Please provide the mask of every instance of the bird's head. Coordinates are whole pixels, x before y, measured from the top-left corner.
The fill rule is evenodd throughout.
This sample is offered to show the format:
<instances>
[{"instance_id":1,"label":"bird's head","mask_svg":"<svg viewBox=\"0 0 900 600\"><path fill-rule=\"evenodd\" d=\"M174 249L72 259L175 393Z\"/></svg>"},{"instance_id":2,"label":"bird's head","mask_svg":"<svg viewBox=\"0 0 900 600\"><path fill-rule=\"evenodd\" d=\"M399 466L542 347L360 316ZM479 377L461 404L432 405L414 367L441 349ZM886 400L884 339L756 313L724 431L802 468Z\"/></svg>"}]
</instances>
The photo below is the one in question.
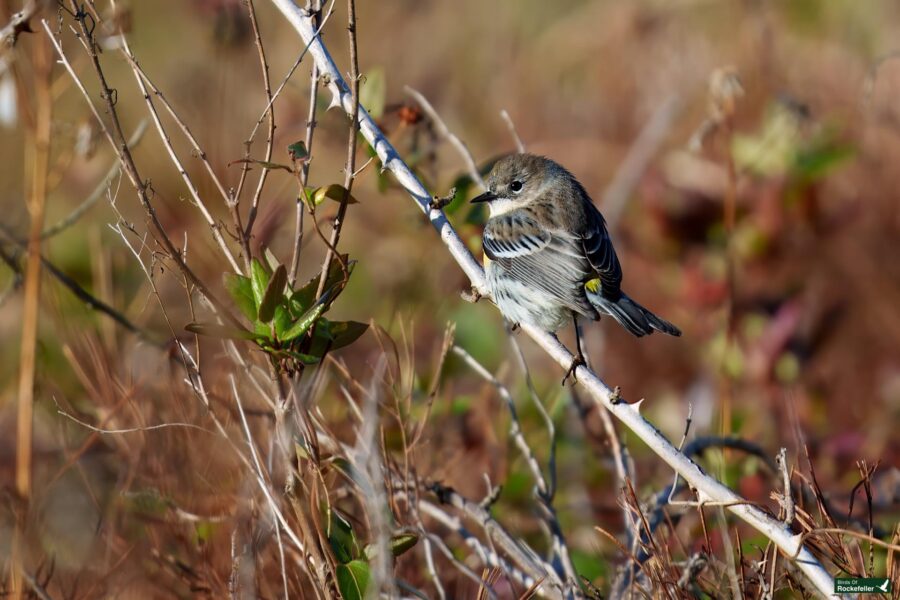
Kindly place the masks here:
<instances>
[{"instance_id":1,"label":"bird's head","mask_svg":"<svg viewBox=\"0 0 900 600\"><path fill-rule=\"evenodd\" d=\"M497 161L486 179L487 191L470 202L475 203L487 202L492 217L528 206L543 196L551 187L559 185L570 185L571 175L557 163L544 157L524 153L509 155Z\"/></svg>"}]
</instances>

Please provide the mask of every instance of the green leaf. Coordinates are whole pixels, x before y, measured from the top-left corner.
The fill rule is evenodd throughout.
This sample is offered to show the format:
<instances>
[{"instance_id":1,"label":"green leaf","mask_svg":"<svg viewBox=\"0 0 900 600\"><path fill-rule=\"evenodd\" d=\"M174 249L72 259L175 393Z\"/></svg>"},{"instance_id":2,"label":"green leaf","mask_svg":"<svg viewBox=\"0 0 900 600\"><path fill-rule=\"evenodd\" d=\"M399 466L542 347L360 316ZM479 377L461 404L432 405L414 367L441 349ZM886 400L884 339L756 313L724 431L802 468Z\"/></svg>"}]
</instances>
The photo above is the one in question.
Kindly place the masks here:
<instances>
[{"instance_id":1,"label":"green leaf","mask_svg":"<svg viewBox=\"0 0 900 600\"><path fill-rule=\"evenodd\" d=\"M248 330L214 323L190 323L185 326L185 330L201 335L219 338L254 340L265 336L260 336Z\"/></svg>"},{"instance_id":2,"label":"green leaf","mask_svg":"<svg viewBox=\"0 0 900 600\"><path fill-rule=\"evenodd\" d=\"M391 537L389 544L393 556L399 556L411 549L417 544L419 537L413 534L402 534Z\"/></svg>"},{"instance_id":3,"label":"green leaf","mask_svg":"<svg viewBox=\"0 0 900 600\"><path fill-rule=\"evenodd\" d=\"M286 342L294 339L307 332L313 324L322 314L327 306L327 302L331 294L331 290L323 295L322 299L305 312L283 335L281 339Z\"/></svg>"},{"instance_id":4,"label":"green leaf","mask_svg":"<svg viewBox=\"0 0 900 600\"><path fill-rule=\"evenodd\" d=\"M270 276L260 262L254 258L251 262L251 287L255 303L257 308L261 305L266 289L268 285Z\"/></svg>"},{"instance_id":5,"label":"green leaf","mask_svg":"<svg viewBox=\"0 0 900 600\"><path fill-rule=\"evenodd\" d=\"M279 304L275 310L273 322L275 327L276 337L281 340L285 331L287 331L293 323L293 319L288 308L283 304Z\"/></svg>"},{"instance_id":6,"label":"green leaf","mask_svg":"<svg viewBox=\"0 0 900 600\"><path fill-rule=\"evenodd\" d=\"M338 562L345 564L351 562L357 554L357 546L355 537L350 523L340 515L337 511L332 508L329 512L329 519L327 535L330 545Z\"/></svg>"},{"instance_id":7,"label":"green leaf","mask_svg":"<svg viewBox=\"0 0 900 600\"><path fill-rule=\"evenodd\" d=\"M288 146L288 152L290 156L293 161L304 160L309 157L308 151L305 145L304 141L298 141Z\"/></svg>"},{"instance_id":8,"label":"green leaf","mask_svg":"<svg viewBox=\"0 0 900 600\"><path fill-rule=\"evenodd\" d=\"M257 321L255 321L254 326L254 331L257 336L257 339L265 339L270 340L272 333L271 328L268 324Z\"/></svg>"},{"instance_id":9,"label":"green leaf","mask_svg":"<svg viewBox=\"0 0 900 600\"><path fill-rule=\"evenodd\" d=\"M266 323L272 320L277 306L281 304L284 298L284 288L287 281L287 272L284 265L278 265L278 266L266 287L261 301L259 307L258 313L260 321Z\"/></svg>"},{"instance_id":10,"label":"green leaf","mask_svg":"<svg viewBox=\"0 0 900 600\"><path fill-rule=\"evenodd\" d=\"M351 195L348 195L345 187L339 184L332 184L317 188L312 194L312 201L315 206L322 204L327 198L338 202L343 202L345 197L348 204L355 204L359 202Z\"/></svg>"},{"instance_id":11,"label":"green leaf","mask_svg":"<svg viewBox=\"0 0 900 600\"><path fill-rule=\"evenodd\" d=\"M251 322L257 320L257 310L254 298L250 279L244 276L233 273L225 273L223 276L223 282L226 289L240 311Z\"/></svg>"},{"instance_id":12,"label":"green leaf","mask_svg":"<svg viewBox=\"0 0 900 600\"><path fill-rule=\"evenodd\" d=\"M331 350L336 350L349 345L358 339L368 328L368 324L352 321L345 321L343 322L329 322L328 327L328 332L332 340L331 346Z\"/></svg>"},{"instance_id":13,"label":"green leaf","mask_svg":"<svg viewBox=\"0 0 900 600\"><path fill-rule=\"evenodd\" d=\"M322 360L318 357L310 354L306 354L285 349L272 349L268 352L277 358L290 358L304 365L313 365L317 364Z\"/></svg>"},{"instance_id":14,"label":"green leaf","mask_svg":"<svg viewBox=\"0 0 900 600\"><path fill-rule=\"evenodd\" d=\"M327 351L332 348L332 338L329 332L330 323L328 319L323 316L317 322L312 341L308 348L308 353L315 356L324 356Z\"/></svg>"},{"instance_id":15,"label":"green leaf","mask_svg":"<svg viewBox=\"0 0 900 600\"><path fill-rule=\"evenodd\" d=\"M319 276L317 275L295 291L291 298L291 309L298 315L303 313L315 300L315 294L318 288ZM324 289L330 289L339 282L343 280L343 272L339 261L333 260L330 266ZM348 261L348 255L341 255L341 260L347 263L348 273L352 273L356 261Z\"/></svg>"},{"instance_id":16,"label":"green leaf","mask_svg":"<svg viewBox=\"0 0 900 600\"><path fill-rule=\"evenodd\" d=\"M344 600L364 600L366 590L370 576L370 572L368 564L361 560L353 560L346 564L338 565L336 569L336 576L339 589Z\"/></svg>"},{"instance_id":17,"label":"green leaf","mask_svg":"<svg viewBox=\"0 0 900 600\"><path fill-rule=\"evenodd\" d=\"M263 247L262 249L265 260L264 265L269 273L273 273L278 267L281 263L268 247Z\"/></svg>"},{"instance_id":18,"label":"green leaf","mask_svg":"<svg viewBox=\"0 0 900 600\"><path fill-rule=\"evenodd\" d=\"M195 543L202 544L209 542L215 532L216 526L213 522L205 521L200 521L195 524Z\"/></svg>"},{"instance_id":19,"label":"green leaf","mask_svg":"<svg viewBox=\"0 0 900 600\"><path fill-rule=\"evenodd\" d=\"M362 82L359 99L361 105L364 106L371 116L376 119L380 118L384 113L386 93L386 81L384 69L381 67L375 67L366 74Z\"/></svg>"}]
</instances>

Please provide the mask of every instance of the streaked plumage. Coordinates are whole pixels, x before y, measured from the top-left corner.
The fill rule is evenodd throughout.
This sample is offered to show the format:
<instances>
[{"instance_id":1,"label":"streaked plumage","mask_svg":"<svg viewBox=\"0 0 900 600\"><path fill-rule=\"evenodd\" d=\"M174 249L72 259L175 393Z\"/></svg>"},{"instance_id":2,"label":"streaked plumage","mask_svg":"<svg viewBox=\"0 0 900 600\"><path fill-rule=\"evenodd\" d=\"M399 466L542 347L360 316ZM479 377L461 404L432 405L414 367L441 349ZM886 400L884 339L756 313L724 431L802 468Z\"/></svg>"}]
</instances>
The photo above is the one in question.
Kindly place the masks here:
<instances>
[{"instance_id":1,"label":"streaked plumage","mask_svg":"<svg viewBox=\"0 0 900 600\"><path fill-rule=\"evenodd\" d=\"M487 179L488 191L472 202L488 202L491 214L483 233L483 247L487 258L486 275L494 300L506 318L515 323L529 323L553 333L570 322L574 313L596 321L603 314L611 316L636 336L643 336L657 330L677 336L681 331L630 299L621 289L622 271L603 218L575 177L553 160L529 154L515 154L498 161Z\"/></svg>"}]
</instances>

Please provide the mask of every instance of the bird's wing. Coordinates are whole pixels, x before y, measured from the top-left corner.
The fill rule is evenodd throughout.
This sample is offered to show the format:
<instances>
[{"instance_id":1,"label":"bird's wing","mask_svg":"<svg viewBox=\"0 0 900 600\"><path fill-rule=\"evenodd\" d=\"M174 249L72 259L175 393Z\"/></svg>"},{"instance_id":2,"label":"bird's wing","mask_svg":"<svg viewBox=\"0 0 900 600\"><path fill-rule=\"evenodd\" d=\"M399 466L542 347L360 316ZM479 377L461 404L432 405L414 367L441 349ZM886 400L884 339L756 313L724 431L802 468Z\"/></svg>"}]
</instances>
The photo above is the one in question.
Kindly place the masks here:
<instances>
[{"instance_id":1,"label":"bird's wing","mask_svg":"<svg viewBox=\"0 0 900 600\"><path fill-rule=\"evenodd\" d=\"M622 271L603 217L592 204L586 211L585 227L581 235L581 247L591 266L599 276L602 294L606 297L616 301L621 293Z\"/></svg>"},{"instance_id":2,"label":"bird's wing","mask_svg":"<svg viewBox=\"0 0 900 600\"><path fill-rule=\"evenodd\" d=\"M586 316L596 319L596 311L586 299L583 287L584 282L591 274L591 266L584 256L579 237L563 230L543 227L526 212L519 210L490 219L486 225L483 237L483 244L486 255L510 275L528 286L540 289L553 296L562 304Z\"/></svg>"}]
</instances>

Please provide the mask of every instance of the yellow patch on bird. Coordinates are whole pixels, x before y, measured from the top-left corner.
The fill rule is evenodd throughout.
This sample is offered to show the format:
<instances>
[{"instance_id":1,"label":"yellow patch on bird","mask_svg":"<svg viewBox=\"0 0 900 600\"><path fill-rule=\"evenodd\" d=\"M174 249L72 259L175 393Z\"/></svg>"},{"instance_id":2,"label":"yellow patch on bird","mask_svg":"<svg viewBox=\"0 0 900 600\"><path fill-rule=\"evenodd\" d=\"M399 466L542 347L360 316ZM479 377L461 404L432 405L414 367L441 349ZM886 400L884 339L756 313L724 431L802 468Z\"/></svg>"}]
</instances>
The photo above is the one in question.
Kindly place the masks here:
<instances>
[{"instance_id":1,"label":"yellow patch on bird","mask_svg":"<svg viewBox=\"0 0 900 600\"><path fill-rule=\"evenodd\" d=\"M585 283L585 289L590 292L595 294L599 293L601 283L599 278L595 278L590 280Z\"/></svg>"},{"instance_id":2,"label":"yellow patch on bird","mask_svg":"<svg viewBox=\"0 0 900 600\"><path fill-rule=\"evenodd\" d=\"M492 261L486 253L483 253L483 268L484 266L485 270Z\"/></svg>"}]
</instances>

